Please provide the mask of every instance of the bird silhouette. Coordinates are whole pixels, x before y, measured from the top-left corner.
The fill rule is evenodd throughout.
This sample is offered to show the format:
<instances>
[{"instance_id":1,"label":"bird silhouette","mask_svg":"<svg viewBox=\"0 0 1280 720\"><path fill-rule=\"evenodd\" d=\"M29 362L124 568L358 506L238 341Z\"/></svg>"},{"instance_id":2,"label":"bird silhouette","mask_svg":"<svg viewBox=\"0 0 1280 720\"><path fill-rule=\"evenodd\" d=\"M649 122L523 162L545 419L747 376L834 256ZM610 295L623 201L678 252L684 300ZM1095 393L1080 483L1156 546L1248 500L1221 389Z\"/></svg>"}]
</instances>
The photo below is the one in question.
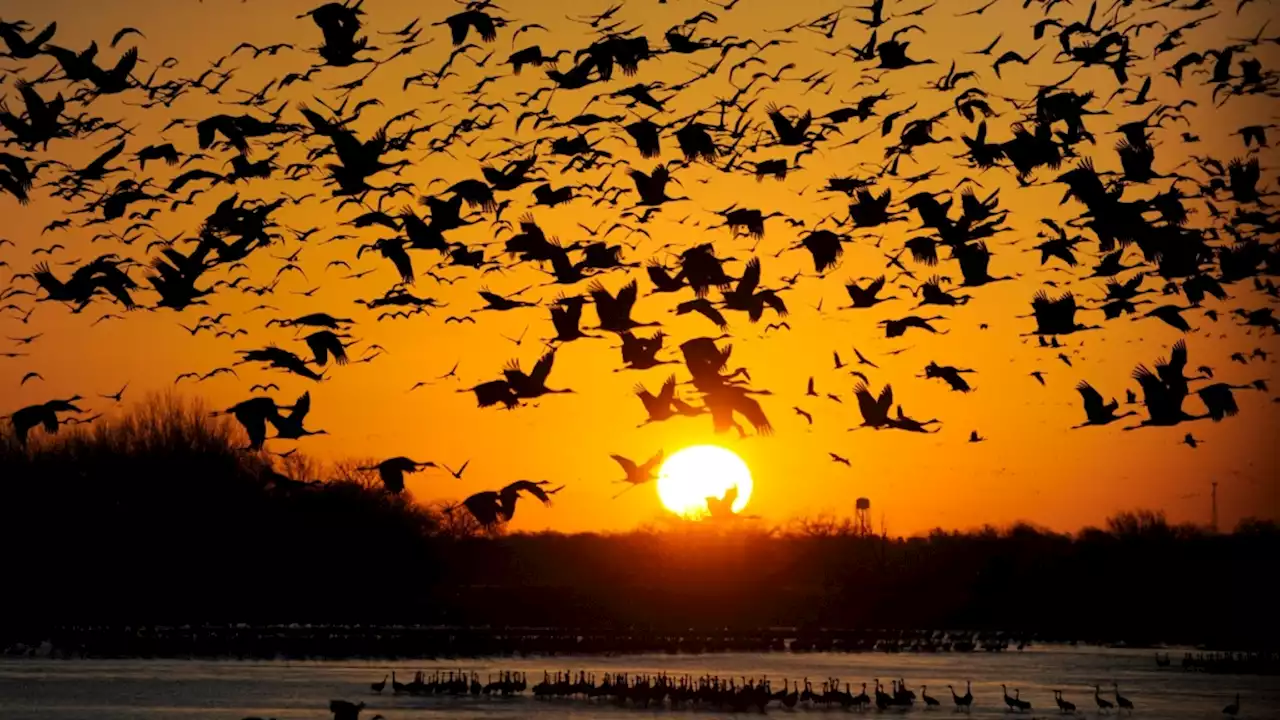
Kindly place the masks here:
<instances>
[{"instance_id":1,"label":"bird silhouette","mask_svg":"<svg viewBox=\"0 0 1280 720\"><path fill-rule=\"evenodd\" d=\"M310 410L311 398L309 392L304 392L293 405L288 415L277 413L266 418L276 429L276 438L295 440L308 436L327 434L325 430L310 431L304 428L305 419Z\"/></svg>"},{"instance_id":2,"label":"bird silhouette","mask_svg":"<svg viewBox=\"0 0 1280 720\"><path fill-rule=\"evenodd\" d=\"M15 411L6 417L10 420L15 438L21 446L26 446L30 430L38 426L42 427L45 432L51 435L56 434L62 421L58 415L62 413L84 413L83 409L74 404L84 398L77 395L65 400L53 400L38 404L27 406Z\"/></svg>"},{"instance_id":3,"label":"bird silhouette","mask_svg":"<svg viewBox=\"0 0 1280 720\"><path fill-rule=\"evenodd\" d=\"M474 494L463 500L462 505L483 527L490 527L511 520L514 516L517 502L522 493L526 493L538 500L548 507L552 504L551 496L562 490L564 485L547 491L544 487L551 484L547 481L518 480L497 491L486 491Z\"/></svg>"},{"instance_id":4,"label":"bird silhouette","mask_svg":"<svg viewBox=\"0 0 1280 720\"><path fill-rule=\"evenodd\" d=\"M622 467L626 477L615 482L627 483L628 487L612 497L616 498L633 488L655 480L665 457L663 451L659 451L641 465L623 456L615 454L609 456Z\"/></svg>"},{"instance_id":5,"label":"bird silhouette","mask_svg":"<svg viewBox=\"0 0 1280 720\"><path fill-rule=\"evenodd\" d=\"M387 491L393 494L400 494L405 488L405 474L414 473L428 467L436 467L435 463L429 462L419 462L403 456L399 456L384 460L373 466L357 468L366 471L372 471L376 470Z\"/></svg>"}]
</instances>

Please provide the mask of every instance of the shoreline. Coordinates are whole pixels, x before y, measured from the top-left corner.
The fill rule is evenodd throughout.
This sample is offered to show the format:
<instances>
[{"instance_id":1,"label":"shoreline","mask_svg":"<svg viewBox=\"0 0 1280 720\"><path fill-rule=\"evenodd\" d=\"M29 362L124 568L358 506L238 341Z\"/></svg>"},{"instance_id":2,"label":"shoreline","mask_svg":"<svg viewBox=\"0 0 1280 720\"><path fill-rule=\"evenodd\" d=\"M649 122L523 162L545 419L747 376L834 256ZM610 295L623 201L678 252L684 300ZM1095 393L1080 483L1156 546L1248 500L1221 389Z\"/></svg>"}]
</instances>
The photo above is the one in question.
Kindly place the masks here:
<instances>
[{"instance_id":1,"label":"shoreline","mask_svg":"<svg viewBox=\"0 0 1280 720\"><path fill-rule=\"evenodd\" d=\"M237 661L266 662L399 661L450 662L508 658L667 656L696 656L734 654L832 654L979 655L1082 648L1149 652L1153 666L1173 671L1280 675L1280 652L1274 650L1227 648L1205 645L1047 639L1001 632L852 630L776 628L747 631L693 631L666 633L535 628L471 628L438 626L298 625L282 626L229 625L63 628L44 633L42 639L0 641L0 659Z\"/></svg>"}]
</instances>

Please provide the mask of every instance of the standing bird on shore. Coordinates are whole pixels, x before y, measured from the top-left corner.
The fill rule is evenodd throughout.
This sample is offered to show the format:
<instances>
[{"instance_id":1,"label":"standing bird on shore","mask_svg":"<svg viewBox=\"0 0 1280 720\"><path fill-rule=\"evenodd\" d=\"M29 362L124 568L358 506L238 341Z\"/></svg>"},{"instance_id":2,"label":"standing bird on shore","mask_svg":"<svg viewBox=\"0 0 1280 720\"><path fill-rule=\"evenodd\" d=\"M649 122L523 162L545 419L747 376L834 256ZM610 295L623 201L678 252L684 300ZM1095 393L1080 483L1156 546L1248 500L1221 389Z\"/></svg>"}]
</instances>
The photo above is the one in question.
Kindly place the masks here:
<instances>
[{"instance_id":1,"label":"standing bird on shore","mask_svg":"<svg viewBox=\"0 0 1280 720\"><path fill-rule=\"evenodd\" d=\"M1118 684L1113 683L1113 691L1118 709L1127 711L1132 714L1134 707L1133 703L1127 698L1121 695L1118 690Z\"/></svg>"},{"instance_id":2,"label":"standing bird on shore","mask_svg":"<svg viewBox=\"0 0 1280 720\"><path fill-rule=\"evenodd\" d=\"M1100 695L1100 689L1098 685L1095 685L1095 697L1094 695L1095 702L1100 713L1104 713L1114 708L1114 704Z\"/></svg>"}]
</instances>

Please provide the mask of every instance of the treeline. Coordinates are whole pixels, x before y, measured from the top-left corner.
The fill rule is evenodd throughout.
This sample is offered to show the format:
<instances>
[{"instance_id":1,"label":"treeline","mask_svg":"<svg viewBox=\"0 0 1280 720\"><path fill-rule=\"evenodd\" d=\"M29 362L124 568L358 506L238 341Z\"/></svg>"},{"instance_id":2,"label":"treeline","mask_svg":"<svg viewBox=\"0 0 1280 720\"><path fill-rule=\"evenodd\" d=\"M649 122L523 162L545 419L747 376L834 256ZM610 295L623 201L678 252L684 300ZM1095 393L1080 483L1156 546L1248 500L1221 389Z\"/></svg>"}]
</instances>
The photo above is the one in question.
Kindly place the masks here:
<instances>
[{"instance_id":1,"label":"treeline","mask_svg":"<svg viewBox=\"0 0 1280 720\"><path fill-rule=\"evenodd\" d=\"M1202 642L1241 648L1276 645L1277 625L1270 589L1280 538L1274 523L1246 521L1231 534L1211 534L1193 526L1172 526L1155 512L1126 513L1072 536L1024 525L898 539L858 536L848 521L820 517L770 529L757 524L693 525L606 535L481 533L462 511L448 513L385 493L372 475L348 463L322 471L304 458L245 453L234 428L195 404L159 397L124 415L35 440L26 449L0 439L0 536L7 588L0 641L31 641L48 627L71 624L132 625L216 622L273 623L392 623L622 629L647 632L766 627L1002 630L1046 639L1145 642Z\"/></svg>"}]
</instances>

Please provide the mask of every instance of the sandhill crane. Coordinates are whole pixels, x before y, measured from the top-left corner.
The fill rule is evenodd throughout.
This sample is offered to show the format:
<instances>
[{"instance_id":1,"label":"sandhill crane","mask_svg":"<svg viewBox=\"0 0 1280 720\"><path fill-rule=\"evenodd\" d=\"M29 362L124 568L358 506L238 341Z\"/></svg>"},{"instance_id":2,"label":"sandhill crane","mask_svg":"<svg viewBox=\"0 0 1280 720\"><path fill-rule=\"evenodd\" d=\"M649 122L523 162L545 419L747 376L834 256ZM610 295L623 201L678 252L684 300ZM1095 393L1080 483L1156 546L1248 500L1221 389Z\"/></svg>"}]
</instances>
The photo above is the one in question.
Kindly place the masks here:
<instances>
[{"instance_id":1,"label":"sandhill crane","mask_svg":"<svg viewBox=\"0 0 1280 720\"><path fill-rule=\"evenodd\" d=\"M1083 423L1072 428L1077 429L1088 426L1107 425L1121 418L1137 414L1134 410L1117 415L1116 411L1120 405L1114 398L1108 403L1104 403L1102 395L1086 381L1081 381L1075 388L1083 399L1087 420Z\"/></svg>"},{"instance_id":2,"label":"sandhill crane","mask_svg":"<svg viewBox=\"0 0 1280 720\"><path fill-rule=\"evenodd\" d=\"M728 327L728 321L720 311L707 298L703 297L679 303L674 310L676 315L685 315L691 312L696 312L711 321L719 328L723 330Z\"/></svg>"},{"instance_id":3,"label":"sandhill crane","mask_svg":"<svg viewBox=\"0 0 1280 720\"><path fill-rule=\"evenodd\" d=\"M687 285L683 277L673 277L665 266L655 258L649 261L646 267L646 274L654 286L653 293L666 293L677 292Z\"/></svg>"},{"instance_id":4,"label":"sandhill crane","mask_svg":"<svg viewBox=\"0 0 1280 720\"><path fill-rule=\"evenodd\" d=\"M1007 687L1002 683L1003 700L1010 711L1021 710L1018 701L1007 693Z\"/></svg>"},{"instance_id":5,"label":"sandhill crane","mask_svg":"<svg viewBox=\"0 0 1280 720\"><path fill-rule=\"evenodd\" d=\"M305 326L322 328L330 330L340 330L346 325L354 324L355 320L348 318L338 318L325 313L314 313L292 318L281 319L273 318L264 323L266 327L278 326L283 327Z\"/></svg>"},{"instance_id":6,"label":"sandhill crane","mask_svg":"<svg viewBox=\"0 0 1280 720\"><path fill-rule=\"evenodd\" d=\"M1095 685L1095 692L1094 699L1100 713L1104 713L1114 708L1114 704L1100 695L1100 689L1098 685Z\"/></svg>"},{"instance_id":7,"label":"sandhill crane","mask_svg":"<svg viewBox=\"0 0 1280 720\"><path fill-rule=\"evenodd\" d=\"M925 330L931 333L945 335L949 330L939 330L933 327L929 322L947 319L943 316L921 317L912 315L901 318L882 320L877 324L884 328L886 338L902 337L909 328L917 328Z\"/></svg>"},{"instance_id":8,"label":"sandhill crane","mask_svg":"<svg viewBox=\"0 0 1280 720\"><path fill-rule=\"evenodd\" d=\"M728 520L740 518L749 519L735 514L733 507L739 495L739 490L736 485L731 487L720 497L710 496L705 499L709 520Z\"/></svg>"},{"instance_id":9,"label":"sandhill crane","mask_svg":"<svg viewBox=\"0 0 1280 720\"><path fill-rule=\"evenodd\" d=\"M962 284L967 287L976 287L999 281L1014 280L1017 276L992 276L989 272L991 253L984 242L979 242L957 246L953 252L955 259L959 262L962 275L964 279Z\"/></svg>"},{"instance_id":10,"label":"sandhill crane","mask_svg":"<svg viewBox=\"0 0 1280 720\"><path fill-rule=\"evenodd\" d=\"M94 64L90 71L88 79L95 87L96 94L101 95L121 93L132 87L131 73L138 63L138 51L135 47L123 53L114 66L109 69L103 69Z\"/></svg>"},{"instance_id":11,"label":"sandhill crane","mask_svg":"<svg viewBox=\"0 0 1280 720\"><path fill-rule=\"evenodd\" d=\"M731 427L737 429L740 437L745 437L745 430L734 418L734 413L743 415L758 433L762 435L772 434L771 424L759 403L748 394L771 394L766 390L754 391L735 385L721 384L716 386L701 388L706 409L711 413L716 433L725 432Z\"/></svg>"},{"instance_id":12,"label":"sandhill crane","mask_svg":"<svg viewBox=\"0 0 1280 720\"><path fill-rule=\"evenodd\" d=\"M1239 693L1237 693L1233 702L1223 708L1222 713L1233 718L1239 714L1241 708L1240 697Z\"/></svg>"},{"instance_id":13,"label":"sandhill crane","mask_svg":"<svg viewBox=\"0 0 1280 720\"><path fill-rule=\"evenodd\" d=\"M736 236L744 228L748 236L757 240L763 238L765 231L764 221L777 217L784 217L784 214L778 211L766 214L757 209L739 208L735 205L718 212L719 215L725 218L725 224L709 228L729 227Z\"/></svg>"},{"instance_id":14,"label":"sandhill crane","mask_svg":"<svg viewBox=\"0 0 1280 720\"><path fill-rule=\"evenodd\" d=\"M665 165L659 165L647 174L641 171L633 169L629 172L629 176L633 182L636 190L640 197L639 205L652 207L661 205L668 202L689 200L685 197L671 197L667 195L665 189L667 184L674 182L679 183L673 178Z\"/></svg>"},{"instance_id":15,"label":"sandhill crane","mask_svg":"<svg viewBox=\"0 0 1280 720\"><path fill-rule=\"evenodd\" d=\"M677 361L671 360L661 361L656 359L656 354L662 350L665 334L660 331L649 338L638 338L628 332L620 333L621 343L622 359L627 369L635 369L640 370L649 369L664 364L672 364Z\"/></svg>"},{"instance_id":16,"label":"sandhill crane","mask_svg":"<svg viewBox=\"0 0 1280 720\"><path fill-rule=\"evenodd\" d=\"M1186 396L1185 379L1180 385L1176 382L1166 382L1142 365L1135 369L1132 377L1138 382L1143 393L1143 402L1149 416L1137 426L1127 427L1126 430L1149 426L1171 426L1186 421L1201 419L1209 415L1192 416L1182 409L1182 404Z\"/></svg>"},{"instance_id":17,"label":"sandhill crane","mask_svg":"<svg viewBox=\"0 0 1280 720\"><path fill-rule=\"evenodd\" d=\"M248 449L254 451L261 450L266 438L267 422L277 418L281 409L290 409L278 406L273 398L266 397L256 397L237 404L223 411L211 413L213 416L224 415L232 415L244 429L249 437L250 442Z\"/></svg>"},{"instance_id":18,"label":"sandhill crane","mask_svg":"<svg viewBox=\"0 0 1280 720\"><path fill-rule=\"evenodd\" d=\"M1073 715L1076 709L1076 705L1064 699L1062 690L1054 690L1055 701L1061 712Z\"/></svg>"},{"instance_id":19,"label":"sandhill crane","mask_svg":"<svg viewBox=\"0 0 1280 720\"><path fill-rule=\"evenodd\" d=\"M975 370L950 366L941 366L932 361L926 367L922 377L932 379L943 379L954 391L968 393L973 389L963 377L962 375L976 372Z\"/></svg>"},{"instance_id":20,"label":"sandhill crane","mask_svg":"<svg viewBox=\"0 0 1280 720\"><path fill-rule=\"evenodd\" d=\"M775 291L762 289L758 290L761 270L759 258L752 258L746 265L742 275L734 289L723 294L723 305L727 309L747 312L751 322L757 322L762 316L765 307L770 307L781 317L786 317L788 313L785 304Z\"/></svg>"},{"instance_id":21,"label":"sandhill crane","mask_svg":"<svg viewBox=\"0 0 1280 720\"><path fill-rule=\"evenodd\" d=\"M375 693L381 693L384 689L386 685L387 681L387 675L385 675L381 681L375 682L370 684L371 690Z\"/></svg>"},{"instance_id":22,"label":"sandhill crane","mask_svg":"<svg viewBox=\"0 0 1280 720\"><path fill-rule=\"evenodd\" d=\"M486 288L481 288L478 293L486 302L486 306L480 310L505 311L523 307L534 307L536 303L515 299L528 288L523 289L506 297L497 294L490 291Z\"/></svg>"},{"instance_id":23,"label":"sandhill crane","mask_svg":"<svg viewBox=\"0 0 1280 720\"><path fill-rule=\"evenodd\" d=\"M293 353L275 346L269 346L261 349L236 351L242 356L236 365L252 362L263 362L274 368L282 369L309 379L319 381L323 379L323 373L317 373L309 368L304 360Z\"/></svg>"},{"instance_id":24,"label":"sandhill crane","mask_svg":"<svg viewBox=\"0 0 1280 720\"><path fill-rule=\"evenodd\" d=\"M543 489L550 482L521 480L512 483L497 491L486 491L474 494L465 499L462 504L482 526L489 527L512 519L521 493L525 492L540 500L546 507L551 505L551 496L563 489L563 486L550 490Z\"/></svg>"},{"instance_id":25,"label":"sandhill crane","mask_svg":"<svg viewBox=\"0 0 1280 720\"><path fill-rule=\"evenodd\" d=\"M600 338L601 336L584 333L580 327L582 310L586 300L578 295L569 297L559 297L550 309L552 324L557 334L550 342L560 343L573 341L584 338Z\"/></svg>"},{"instance_id":26,"label":"sandhill crane","mask_svg":"<svg viewBox=\"0 0 1280 720\"><path fill-rule=\"evenodd\" d=\"M1076 321L1074 316L1079 309L1072 293L1068 292L1056 299L1052 299L1042 290L1037 292L1032 301L1033 313L1037 325L1034 335L1063 335L1085 330L1098 329L1101 326L1086 326Z\"/></svg>"},{"instance_id":27,"label":"sandhill crane","mask_svg":"<svg viewBox=\"0 0 1280 720\"><path fill-rule=\"evenodd\" d=\"M491 407L500 403L508 409L512 409L521 403L515 389L504 379L485 382L470 388L461 388L456 392L471 392L475 394L478 407L483 408Z\"/></svg>"},{"instance_id":28,"label":"sandhill crane","mask_svg":"<svg viewBox=\"0 0 1280 720\"><path fill-rule=\"evenodd\" d=\"M21 32L30 28L26 23L20 21L15 23L0 22L0 40L4 41L8 51L1 56L21 60L30 60L38 56L43 50L43 46L52 39L57 31L58 27L56 22L52 22L39 32L33 35L30 40L23 37Z\"/></svg>"},{"instance_id":29,"label":"sandhill crane","mask_svg":"<svg viewBox=\"0 0 1280 720\"><path fill-rule=\"evenodd\" d=\"M1210 418L1217 423L1226 417L1236 415L1239 409L1232 391L1256 389L1254 385L1235 385L1227 383L1215 383L1198 389L1196 393L1204 404Z\"/></svg>"},{"instance_id":30,"label":"sandhill crane","mask_svg":"<svg viewBox=\"0 0 1280 720\"><path fill-rule=\"evenodd\" d=\"M653 422L660 422L678 416L691 417L706 412L705 408L696 408L675 397L676 383L675 375L670 375L665 382L657 395L652 394L641 384L636 385L633 392L641 401L649 416L641 426Z\"/></svg>"},{"instance_id":31,"label":"sandhill crane","mask_svg":"<svg viewBox=\"0 0 1280 720\"><path fill-rule=\"evenodd\" d=\"M1134 707L1133 702L1120 694L1118 688L1118 684L1113 683L1113 691L1117 708L1121 710L1125 710L1132 714Z\"/></svg>"},{"instance_id":32,"label":"sandhill crane","mask_svg":"<svg viewBox=\"0 0 1280 720\"><path fill-rule=\"evenodd\" d=\"M345 344L341 340L351 337L347 335L340 335L328 330L322 330L306 336L303 340L312 351L315 364L321 367L326 365L331 355L338 365L346 365L348 361Z\"/></svg>"},{"instance_id":33,"label":"sandhill crane","mask_svg":"<svg viewBox=\"0 0 1280 720\"><path fill-rule=\"evenodd\" d=\"M549 393L573 393L573 389L550 389L545 385L553 366L555 358L555 350L550 350L539 359L532 370L527 374L520 370L519 360L512 360L502 372L506 382L514 392L515 396L520 399L533 399Z\"/></svg>"},{"instance_id":34,"label":"sandhill crane","mask_svg":"<svg viewBox=\"0 0 1280 720\"><path fill-rule=\"evenodd\" d=\"M788 146L803 145L814 140L808 131L812 121L812 111L807 111L800 117L793 121L786 117L782 111L784 109L772 104L766 108L766 112L773 126L776 141L779 145Z\"/></svg>"},{"instance_id":35,"label":"sandhill crane","mask_svg":"<svg viewBox=\"0 0 1280 720\"><path fill-rule=\"evenodd\" d=\"M466 41L469 29L474 29L484 42L492 42L496 40L497 34L496 29L506 24L505 19L489 15L479 10L469 9L450 16L443 20L430 25L435 26L447 25L450 30L452 44L457 47Z\"/></svg>"},{"instance_id":36,"label":"sandhill crane","mask_svg":"<svg viewBox=\"0 0 1280 720\"><path fill-rule=\"evenodd\" d=\"M616 296L612 294L597 280L589 288L589 293L595 306L599 321L599 329L620 333L639 327L659 325L655 323L640 323L632 319L631 314L638 292L638 285L634 279L618 291Z\"/></svg>"},{"instance_id":37,"label":"sandhill crane","mask_svg":"<svg viewBox=\"0 0 1280 720\"><path fill-rule=\"evenodd\" d=\"M58 413L84 413L82 409L73 404L83 398L77 395L65 400L55 400L22 408L8 416L12 424L15 436L20 446L26 446L27 437L31 429L38 425L42 426L46 433L56 434L59 427Z\"/></svg>"},{"instance_id":38,"label":"sandhill crane","mask_svg":"<svg viewBox=\"0 0 1280 720\"><path fill-rule=\"evenodd\" d=\"M386 489L393 494L400 494L405 489L405 474L417 472L428 467L437 467L434 462L418 462L403 456L398 456L383 461L373 466L357 468L364 471L377 471Z\"/></svg>"},{"instance_id":39,"label":"sandhill crane","mask_svg":"<svg viewBox=\"0 0 1280 720\"><path fill-rule=\"evenodd\" d=\"M680 271L674 280L683 281L693 288L697 297L705 297L710 287L727 287L735 280L724 272L723 263L735 259L731 257L720 257L716 255L714 246L710 243L704 243L682 251L680 258Z\"/></svg>"},{"instance_id":40,"label":"sandhill crane","mask_svg":"<svg viewBox=\"0 0 1280 720\"><path fill-rule=\"evenodd\" d=\"M859 427L869 427L877 429L887 427L890 422L889 413L893 405L893 393L891 385L886 384L877 398L873 397L870 391L865 384L859 383L854 390L863 422Z\"/></svg>"},{"instance_id":41,"label":"sandhill crane","mask_svg":"<svg viewBox=\"0 0 1280 720\"><path fill-rule=\"evenodd\" d=\"M952 685L947 685L950 691L957 711L963 710L967 713L971 711L973 700L968 681L966 683L966 694L963 696L958 695Z\"/></svg>"},{"instance_id":42,"label":"sandhill crane","mask_svg":"<svg viewBox=\"0 0 1280 720\"><path fill-rule=\"evenodd\" d=\"M874 279L864 288L859 286L857 280L850 280L845 284L845 288L851 300L851 304L845 309L858 309L869 308L888 300L897 299L896 296L877 297L885 285L885 276L881 275Z\"/></svg>"},{"instance_id":43,"label":"sandhill crane","mask_svg":"<svg viewBox=\"0 0 1280 720\"><path fill-rule=\"evenodd\" d=\"M638 464L624 456L613 454L610 457L621 466L627 477L614 482L628 483L628 487L614 496L615 499L633 488L656 479L658 471L664 459L664 452L660 450L643 464Z\"/></svg>"},{"instance_id":44,"label":"sandhill crane","mask_svg":"<svg viewBox=\"0 0 1280 720\"><path fill-rule=\"evenodd\" d=\"M295 440L308 436L328 434L325 430L310 431L304 428L305 419L310 410L310 392L304 392L297 400L287 416L278 413L267 418L277 430L276 438Z\"/></svg>"}]
</instances>

